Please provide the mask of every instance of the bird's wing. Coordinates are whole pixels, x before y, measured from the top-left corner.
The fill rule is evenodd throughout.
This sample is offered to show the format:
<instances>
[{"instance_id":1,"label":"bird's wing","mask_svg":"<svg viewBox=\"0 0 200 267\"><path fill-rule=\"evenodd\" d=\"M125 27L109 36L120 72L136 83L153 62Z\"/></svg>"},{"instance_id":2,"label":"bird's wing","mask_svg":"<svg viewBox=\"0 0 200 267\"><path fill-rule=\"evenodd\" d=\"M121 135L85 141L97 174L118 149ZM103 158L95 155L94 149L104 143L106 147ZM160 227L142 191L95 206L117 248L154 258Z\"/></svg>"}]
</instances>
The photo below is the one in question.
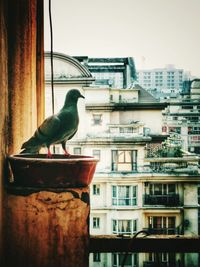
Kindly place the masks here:
<instances>
[{"instance_id":1,"label":"bird's wing","mask_svg":"<svg viewBox=\"0 0 200 267\"><path fill-rule=\"evenodd\" d=\"M33 136L26 142L22 145L22 149L25 148L41 147L42 146L49 142L53 139L59 130L60 128L60 119L55 115L53 115L44 120L44 121L38 128L35 132Z\"/></svg>"},{"instance_id":2,"label":"bird's wing","mask_svg":"<svg viewBox=\"0 0 200 267\"><path fill-rule=\"evenodd\" d=\"M55 115L51 116L44 120L44 121L38 128L35 133L39 139L44 140L49 140L55 137L60 129L61 123L60 119Z\"/></svg>"}]
</instances>

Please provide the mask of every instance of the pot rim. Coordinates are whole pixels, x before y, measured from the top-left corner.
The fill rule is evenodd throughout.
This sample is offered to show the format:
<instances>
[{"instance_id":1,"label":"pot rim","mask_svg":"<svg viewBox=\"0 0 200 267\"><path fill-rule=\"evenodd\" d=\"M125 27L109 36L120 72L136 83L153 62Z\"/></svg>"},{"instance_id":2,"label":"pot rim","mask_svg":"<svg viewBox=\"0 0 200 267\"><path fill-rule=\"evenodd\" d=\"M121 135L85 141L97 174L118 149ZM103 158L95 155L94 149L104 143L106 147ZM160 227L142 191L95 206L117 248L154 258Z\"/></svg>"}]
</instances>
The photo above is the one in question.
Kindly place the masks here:
<instances>
[{"instance_id":1,"label":"pot rim","mask_svg":"<svg viewBox=\"0 0 200 267\"><path fill-rule=\"evenodd\" d=\"M81 161L85 162L85 161L99 162L99 159L95 158L91 156L77 155L69 155L74 157L72 158L66 158L64 155L60 154L54 154L51 156L58 156L58 158L45 158L46 154L14 154L12 155L8 155L7 158L12 160L13 159L15 160L35 162L35 161L51 162L81 162ZM42 156L42 157L39 156L43 155Z\"/></svg>"}]
</instances>

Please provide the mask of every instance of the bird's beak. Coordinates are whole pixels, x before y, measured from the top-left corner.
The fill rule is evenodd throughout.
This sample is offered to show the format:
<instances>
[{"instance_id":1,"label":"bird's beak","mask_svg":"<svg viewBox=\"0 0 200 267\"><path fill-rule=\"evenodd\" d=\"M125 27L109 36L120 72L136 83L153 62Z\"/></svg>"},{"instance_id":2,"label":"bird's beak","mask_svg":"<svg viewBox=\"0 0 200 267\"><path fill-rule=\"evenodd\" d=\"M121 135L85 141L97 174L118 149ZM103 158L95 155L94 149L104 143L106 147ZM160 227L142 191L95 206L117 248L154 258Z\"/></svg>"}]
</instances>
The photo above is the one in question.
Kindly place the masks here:
<instances>
[{"instance_id":1,"label":"bird's beak","mask_svg":"<svg viewBox=\"0 0 200 267\"><path fill-rule=\"evenodd\" d=\"M84 96L80 94L80 98L84 98L85 100L85 97Z\"/></svg>"}]
</instances>

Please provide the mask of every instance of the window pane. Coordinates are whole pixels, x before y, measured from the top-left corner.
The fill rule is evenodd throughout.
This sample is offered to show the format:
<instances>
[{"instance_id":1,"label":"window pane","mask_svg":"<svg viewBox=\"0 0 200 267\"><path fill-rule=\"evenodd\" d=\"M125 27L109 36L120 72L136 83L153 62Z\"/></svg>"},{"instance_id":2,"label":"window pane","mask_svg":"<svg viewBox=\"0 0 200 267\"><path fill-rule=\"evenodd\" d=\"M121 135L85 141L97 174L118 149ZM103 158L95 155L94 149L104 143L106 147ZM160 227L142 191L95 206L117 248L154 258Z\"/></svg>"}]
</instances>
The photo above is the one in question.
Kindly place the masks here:
<instances>
[{"instance_id":1,"label":"window pane","mask_svg":"<svg viewBox=\"0 0 200 267\"><path fill-rule=\"evenodd\" d=\"M93 253L93 262L100 262L101 260L101 254L99 253Z\"/></svg>"},{"instance_id":2,"label":"window pane","mask_svg":"<svg viewBox=\"0 0 200 267\"><path fill-rule=\"evenodd\" d=\"M132 193L133 197L136 197L137 195L137 186L133 186L132 189Z\"/></svg>"},{"instance_id":3,"label":"window pane","mask_svg":"<svg viewBox=\"0 0 200 267\"><path fill-rule=\"evenodd\" d=\"M132 161L131 155L131 151L125 151L125 162L127 163L131 163Z\"/></svg>"},{"instance_id":4,"label":"window pane","mask_svg":"<svg viewBox=\"0 0 200 267\"><path fill-rule=\"evenodd\" d=\"M115 171L128 171L137 170L137 156L136 158L137 153L136 152L138 151L134 151L128 150L130 151L123 151L119 150L117 151L112 151L112 170ZM134 162L133 160L134 158Z\"/></svg>"},{"instance_id":5,"label":"window pane","mask_svg":"<svg viewBox=\"0 0 200 267\"><path fill-rule=\"evenodd\" d=\"M93 195L100 195L100 185L98 184L93 184Z\"/></svg>"},{"instance_id":6,"label":"window pane","mask_svg":"<svg viewBox=\"0 0 200 267\"><path fill-rule=\"evenodd\" d=\"M117 192L117 187L116 186L112 186L112 189L113 197L117 197L117 193L116 190Z\"/></svg>"},{"instance_id":7,"label":"window pane","mask_svg":"<svg viewBox=\"0 0 200 267\"><path fill-rule=\"evenodd\" d=\"M137 220L133 220L133 232L136 232L137 230Z\"/></svg>"},{"instance_id":8,"label":"window pane","mask_svg":"<svg viewBox=\"0 0 200 267\"><path fill-rule=\"evenodd\" d=\"M117 221L115 220L113 220L113 232L116 233L117 231Z\"/></svg>"},{"instance_id":9,"label":"window pane","mask_svg":"<svg viewBox=\"0 0 200 267\"><path fill-rule=\"evenodd\" d=\"M162 193L162 184L154 184L154 194L157 195L161 195Z\"/></svg>"},{"instance_id":10,"label":"window pane","mask_svg":"<svg viewBox=\"0 0 200 267\"><path fill-rule=\"evenodd\" d=\"M175 228L175 217L168 217L168 228Z\"/></svg>"},{"instance_id":11,"label":"window pane","mask_svg":"<svg viewBox=\"0 0 200 267\"><path fill-rule=\"evenodd\" d=\"M124 163L125 161L125 151L119 151L118 154L118 162L120 163Z\"/></svg>"},{"instance_id":12,"label":"window pane","mask_svg":"<svg viewBox=\"0 0 200 267\"><path fill-rule=\"evenodd\" d=\"M132 255L130 254L129 253L126 257L125 266L128 266L126 265L131 266L132 266ZM120 254L118 255L119 257L119 265L121 266L123 262L125 256L125 252L124 254Z\"/></svg>"},{"instance_id":13,"label":"window pane","mask_svg":"<svg viewBox=\"0 0 200 267\"><path fill-rule=\"evenodd\" d=\"M168 218L164 217L163 218L163 228L167 228L166 219Z\"/></svg>"},{"instance_id":14,"label":"window pane","mask_svg":"<svg viewBox=\"0 0 200 267\"><path fill-rule=\"evenodd\" d=\"M162 228L162 217L152 217L153 219L153 228Z\"/></svg>"},{"instance_id":15,"label":"window pane","mask_svg":"<svg viewBox=\"0 0 200 267\"><path fill-rule=\"evenodd\" d=\"M93 220L93 228L99 228L100 226L100 218L98 217L94 217Z\"/></svg>"},{"instance_id":16,"label":"window pane","mask_svg":"<svg viewBox=\"0 0 200 267\"><path fill-rule=\"evenodd\" d=\"M117 163L118 161L117 156L117 152L118 151L114 150L112 152L112 171L117 171Z\"/></svg>"},{"instance_id":17,"label":"window pane","mask_svg":"<svg viewBox=\"0 0 200 267\"><path fill-rule=\"evenodd\" d=\"M168 193L175 194L176 190L176 188L175 184L169 184L168 187Z\"/></svg>"}]
</instances>

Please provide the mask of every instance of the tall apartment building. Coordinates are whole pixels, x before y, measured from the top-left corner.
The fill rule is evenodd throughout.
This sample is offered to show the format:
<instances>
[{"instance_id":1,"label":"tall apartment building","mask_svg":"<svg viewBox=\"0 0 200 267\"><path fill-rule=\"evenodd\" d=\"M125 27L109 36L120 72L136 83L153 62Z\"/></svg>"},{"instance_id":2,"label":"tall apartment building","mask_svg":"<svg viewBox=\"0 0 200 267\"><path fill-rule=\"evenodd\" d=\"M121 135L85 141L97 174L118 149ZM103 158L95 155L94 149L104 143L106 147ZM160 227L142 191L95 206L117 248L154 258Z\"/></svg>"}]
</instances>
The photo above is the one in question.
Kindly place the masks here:
<instances>
[{"instance_id":1,"label":"tall apartment building","mask_svg":"<svg viewBox=\"0 0 200 267\"><path fill-rule=\"evenodd\" d=\"M185 86L184 82L190 80L191 76L189 72L186 72L182 69L177 69L172 65L168 65L164 68L160 68L144 70L138 70L137 73L137 80L138 84L158 98L165 99L163 98L168 98L172 96L176 96L180 94L185 87Z\"/></svg>"},{"instance_id":2,"label":"tall apartment building","mask_svg":"<svg viewBox=\"0 0 200 267\"><path fill-rule=\"evenodd\" d=\"M199 213L198 194L198 186L200 179L198 164L199 157L193 156L173 157L175 155L159 156L158 151L165 149L160 144L168 137L162 131L162 112L168 104L159 102L140 86L125 88L116 88L108 83L100 86L101 80L95 85L91 74L86 65L68 56L55 54L55 100L58 110L62 105L66 91L72 88L78 88L85 96L85 101L79 101L80 126L78 132L74 138L67 143L69 152L73 154L82 154L97 157L99 161L91 187L91 200L90 231L91 235L133 235L144 228L149 234L168 235L198 235L200 222L198 218ZM198 254L186 255L167 253L160 253L159 258L163 266L178 266L183 263L187 266L198 266ZM103 266L121 266L124 255L119 253L94 253L90 258L90 267ZM128 254L126 266L157 266L157 255L153 253L146 253L142 254L132 253ZM49 110L50 102L50 86L47 71L46 76L46 84L47 106ZM134 74L129 72L131 77L127 77L127 80L134 80ZM48 53L45 57L48 71Z\"/></svg>"}]
</instances>

